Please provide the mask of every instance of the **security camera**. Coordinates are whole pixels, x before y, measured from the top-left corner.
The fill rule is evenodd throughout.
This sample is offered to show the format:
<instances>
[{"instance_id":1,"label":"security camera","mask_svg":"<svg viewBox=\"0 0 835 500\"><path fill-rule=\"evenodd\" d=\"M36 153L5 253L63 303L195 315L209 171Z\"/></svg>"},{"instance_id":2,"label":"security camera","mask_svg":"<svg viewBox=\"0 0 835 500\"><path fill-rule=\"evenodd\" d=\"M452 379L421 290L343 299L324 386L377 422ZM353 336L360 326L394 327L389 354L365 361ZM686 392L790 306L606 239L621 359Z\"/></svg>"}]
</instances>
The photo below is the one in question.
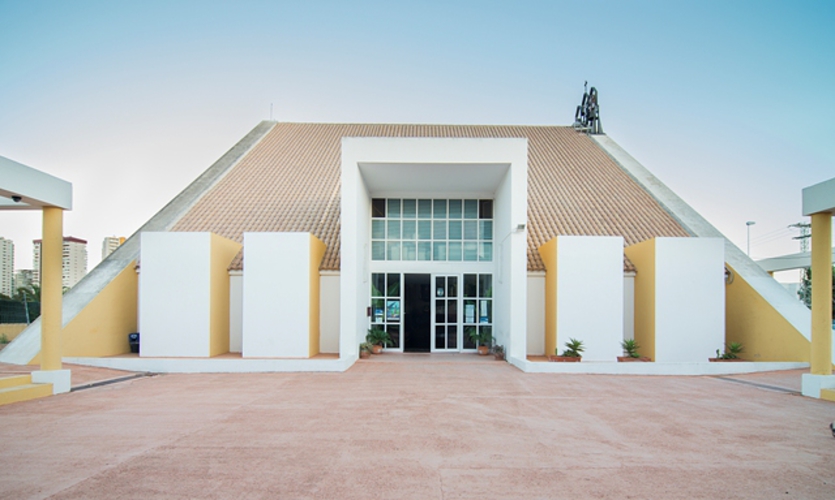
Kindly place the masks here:
<instances>
[{"instance_id":1,"label":"security camera","mask_svg":"<svg viewBox=\"0 0 835 500\"><path fill-rule=\"evenodd\" d=\"M13 194L12 199L15 203L17 203L21 202L22 198L20 196L14 195Z\"/></svg>"}]
</instances>

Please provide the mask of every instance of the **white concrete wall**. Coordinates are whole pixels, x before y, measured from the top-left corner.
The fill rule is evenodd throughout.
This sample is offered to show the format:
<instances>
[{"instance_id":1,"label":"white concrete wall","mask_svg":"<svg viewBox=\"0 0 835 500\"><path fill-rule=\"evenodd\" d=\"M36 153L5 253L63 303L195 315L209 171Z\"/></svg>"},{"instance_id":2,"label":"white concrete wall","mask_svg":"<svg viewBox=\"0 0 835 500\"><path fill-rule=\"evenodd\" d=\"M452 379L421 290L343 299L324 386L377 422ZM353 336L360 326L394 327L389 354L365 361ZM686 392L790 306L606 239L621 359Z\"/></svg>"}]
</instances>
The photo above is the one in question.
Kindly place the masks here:
<instances>
[{"instance_id":1,"label":"white concrete wall","mask_svg":"<svg viewBox=\"0 0 835 500\"><path fill-rule=\"evenodd\" d=\"M704 362L710 357L714 357L716 349L724 350L725 326L724 241L719 238L657 238L656 243L656 273L655 296L656 306L655 341L655 362Z\"/></svg>"},{"instance_id":2,"label":"white concrete wall","mask_svg":"<svg viewBox=\"0 0 835 500\"><path fill-rule=\"evenodd\" d=\"M141 272L139 276L140 307L139 317L142 327L140 339L140 355L144 357L208 357L210 346L210 287L211 235L207 233L145 232L141 234Z\"/></svg>"},{"instance_id":3,"label":"white concrete wall","mask_svg":"<svg viewBox=\"0 0 835 500\"><path fill-rule=\"evenodd\" d=\"M544 335L545 327L545 274L529 272L528 276L527 299L527 355L545 355ZM623 278L624 291L623 296L623 339L634 339L634 275L626 274Z\"/></svg>"},{"instance_id":4,"label":"white concrete wall","mask_svg":"<svg viewBox=\"0 0 835 500\"><path fill-rule=\"evenodd\" d=\"M337 274L320 275L320 352L325 353L339 353L340 343L340 276Z\"/></svg>"},{"instance_id":5,"label":"white concrete wall","mask_svg":"<svg viewBox=\"0 0 835 500\"><path fill-rule=\"evenodd\" d=\"M243 357L277 357L308 358L310 350L310 276L311 242L309 233L244 233L244 253L242 353Z\"/></svg>"},{"instance_id":6,"label":"white concrete wall","mask_svg":"<svg viewBox=\"0 0 835 500\"><path fill-rule=\"evenodd\" d=\"M325 274L320 276L320 352L339 354L339 327L340 323L339 306L339 274ZM242 353L243 308L243 276L241 272L230 273L230 352Z\"/></svg>"},{"instance_id":7,"label":"white concrete wall","mask_svg":"<svg viewBox=\"0 0 835 500\"><path fill-rule=\"evenodd\" d=\"M494 246L496 252L498 280L494 279L494 335L498 344L505 345L507 354L519 359L525 359L527 352L527 141L512 145L502 152L505 161L510 162L510 167L496 190L494 205ZM522 224L524 229L517 229Z\"/></svg>"},{"instance_id":8,"label":"white concrete wall","mask_svg":"<svg viewBox=\"0 0 835 500\"><path fill-rule=\"evenodd\" d=\"M527 354L532 355L543 355L545 350L545 273L529 273L527 281Z\"/></svg>"},{"instance_id":9,"label":"white concrete wall","mask_svg":"<svg viewBox=\"0 0 835 500\"><path fill-rule=\"evenodd\" d=\"M623 241L620 237L573 236L557 236L557 337L559 350L571 338L582 340L585 346L584 361L614 361L622 353L623 327L624 318Z\"/></svg>"},{"instance_id":10,"label":"white concrete wall","mask_svg":"<svg viewBox=\"0 0 835 500\"><path fill-rule=\"evenodd\" d=\"M241 271L230 272L230 352L235 353L242 353L243 292L243 276Z\"/></svg>"},{"instance_id":11,"label":"white concrete wall","mask_svg":"<svg viewBox=\"0 0 835 500\"><path fill-rule=\"evenodd\" d=\"M635 278L634 273L624 274L624 315L623 336L625 340L630 339L634 339L635 323Z\"/></svg>"},{"instance_id":12,"label":"white concrete wall","mask_svg":"<svg viewBox=\"0 0 835 500\"><path fill-rule=\"evenodd\" d=\"M363 144L355 144L354 140L343 138L342 142L340 234L340 358L353 359L358 358L358 344L363 342L367 324L366 315L361 312L370 304L368 285L368 263L370 259L370 233L371 199L359 170L358 162L363 156Z\"/></svg>"}]
</instances>

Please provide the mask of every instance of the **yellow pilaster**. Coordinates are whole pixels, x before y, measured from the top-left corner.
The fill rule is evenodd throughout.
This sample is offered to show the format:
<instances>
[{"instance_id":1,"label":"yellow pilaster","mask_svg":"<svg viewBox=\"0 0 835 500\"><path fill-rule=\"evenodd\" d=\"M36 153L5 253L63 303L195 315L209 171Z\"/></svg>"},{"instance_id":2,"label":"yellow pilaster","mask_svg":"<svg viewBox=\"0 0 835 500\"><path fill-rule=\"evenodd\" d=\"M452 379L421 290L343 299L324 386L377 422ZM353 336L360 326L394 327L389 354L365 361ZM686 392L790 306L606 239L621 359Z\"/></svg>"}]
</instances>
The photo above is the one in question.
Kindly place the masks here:
<instances>
[{"instance_id":1,"label":"yellow pilaster","mask_svg":"<svg viewBox=\"0 0 835 500\"><path fill-rule=\"evenodd\" d=\"M557 239L553 238L538 248L538 250L546 267L545 290L545 336L544 343L546 356L557 354L557 271Z\"/></svg>"},{"instance_id":2,"label":"yellow pilaster","mask_svg":"<svg viewBox=\"0 0 835 500\"><path fill-rule=\"evenodd\" d=\"M831 214L827 212L811 215L812 245L811 256L812 260L811 275L812 296L811 361L811 373L817 375L832 375L832 358L831 354L832 344L832 258L831 249L832 243Z\"/></svg>"},{"instance_id":3,"label":"yellow pilaster","mask_svg":"<svg viewBox=\"0 0 835 500\"><path fill-rule=\"evenodd\" d=\"M41 252L41 371L58 370L62 369L61 352L62 300L62 288L63 210L59 208L49 207L43 207L43 230Z\"/></svg>"}]
</instances>

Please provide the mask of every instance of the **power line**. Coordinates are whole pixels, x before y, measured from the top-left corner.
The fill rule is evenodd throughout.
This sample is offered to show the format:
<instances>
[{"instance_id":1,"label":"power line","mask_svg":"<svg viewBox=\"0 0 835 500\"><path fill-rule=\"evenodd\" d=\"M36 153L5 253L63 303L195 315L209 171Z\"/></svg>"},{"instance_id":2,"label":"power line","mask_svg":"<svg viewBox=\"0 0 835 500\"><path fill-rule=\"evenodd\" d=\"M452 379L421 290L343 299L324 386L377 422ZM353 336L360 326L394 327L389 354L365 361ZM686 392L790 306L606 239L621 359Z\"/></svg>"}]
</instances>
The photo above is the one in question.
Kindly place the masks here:
<instances>
[{"instance_id":1,"label":"power line","mask_svg":"<svg viewBox=\"0 0 835 500\"><path fill-rule=\"evenodd\" d=\"M758 235L752 238L752 243L765 240L767 239L770 240L775 237L788 237L793 232L787 228L781 228L762 234Z\"/></svg>"}]
</instances>

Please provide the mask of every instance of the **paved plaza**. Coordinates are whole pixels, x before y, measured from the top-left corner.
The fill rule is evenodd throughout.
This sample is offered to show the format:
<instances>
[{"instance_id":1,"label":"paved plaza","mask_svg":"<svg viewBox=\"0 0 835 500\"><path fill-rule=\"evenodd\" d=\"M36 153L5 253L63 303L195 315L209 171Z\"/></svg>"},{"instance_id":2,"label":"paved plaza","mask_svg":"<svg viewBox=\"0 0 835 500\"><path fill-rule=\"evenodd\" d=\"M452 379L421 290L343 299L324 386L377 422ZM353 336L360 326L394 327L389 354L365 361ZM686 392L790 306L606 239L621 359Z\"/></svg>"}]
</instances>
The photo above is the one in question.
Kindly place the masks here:
<instances>
[{"instance_id":1,"label":"paved plaza","mask_svg":"<svg viewBox=\"0 0 835 500\"><path fill-rule=\"evenodd\" d=\"M250 374L178 374L145 376L0 408L0 497L12 499L169 498L476 499L499 498L674 498L835 499L835 440L827 427L835 417L835 403L799 397L800 371L726 377L695 377L526 374L505 363L470 355L384 355L358 362L347 373ZM96 369L77 369L84 385L96 380ZM111 379L131 374L106 370L98 378Z\"/></svg>"}]
</instances>

